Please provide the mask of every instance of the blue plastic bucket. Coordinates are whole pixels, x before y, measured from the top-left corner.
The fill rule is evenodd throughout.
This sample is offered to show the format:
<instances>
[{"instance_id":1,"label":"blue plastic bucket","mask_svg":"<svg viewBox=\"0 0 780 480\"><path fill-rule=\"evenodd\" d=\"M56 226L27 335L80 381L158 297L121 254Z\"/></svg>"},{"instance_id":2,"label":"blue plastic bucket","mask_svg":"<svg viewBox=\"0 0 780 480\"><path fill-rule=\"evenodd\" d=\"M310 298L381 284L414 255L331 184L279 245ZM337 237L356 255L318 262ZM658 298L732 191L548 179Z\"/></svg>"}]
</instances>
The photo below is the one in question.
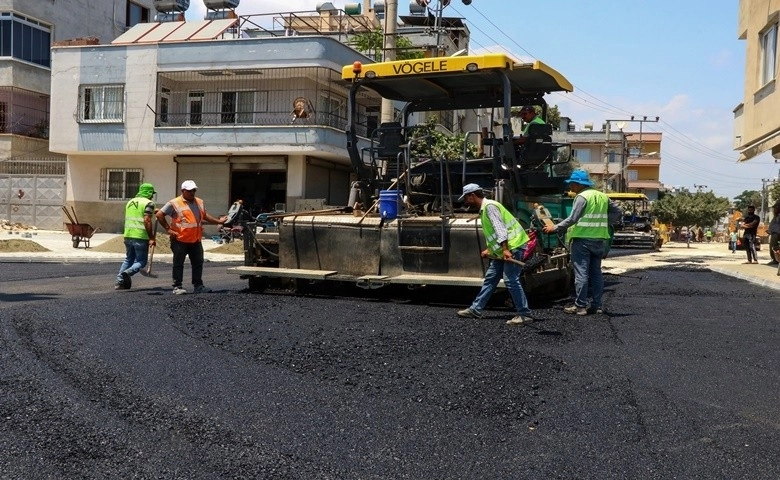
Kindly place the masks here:
<instances>
[{"instance_id":1,"label":"blue plastic bucket","mask_svg":"<svg viewBox=\"0 0 780 480\"><path fill-rule=\"evenodd\" d=\"M399 190L381 190L379 196L379 211L382 218L390 220L396 218L398 214L399 205L401 201L400 192Z\"/></svg>"}]
</instances>

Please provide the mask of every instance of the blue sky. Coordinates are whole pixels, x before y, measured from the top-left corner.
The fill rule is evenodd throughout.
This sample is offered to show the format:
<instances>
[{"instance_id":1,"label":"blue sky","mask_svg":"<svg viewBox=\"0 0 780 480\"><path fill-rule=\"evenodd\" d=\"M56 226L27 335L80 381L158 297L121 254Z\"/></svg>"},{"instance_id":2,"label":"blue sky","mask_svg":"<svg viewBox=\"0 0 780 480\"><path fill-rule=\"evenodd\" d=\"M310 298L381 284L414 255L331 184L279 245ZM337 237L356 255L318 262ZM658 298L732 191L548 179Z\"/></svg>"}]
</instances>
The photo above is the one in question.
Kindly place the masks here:
<instances>
[{"instance_id":1,"label":"blue sky","mask_svg":"<svg viewBox=\"0 0 780 480\"><path fill-rule=\"evenodd\" d=\"M761 190L762 179L780 176L780 166L768 153L738 165L733 147L733 110L743 99L745 42L737 39L738 1L687 0L681 1L552 0L537 2L513 0L473 0L469 7L458 0L452 0L443 15L463 17L471 30L471 51L506 51L521 59L537 58L558 70L574 84L575 91L570 94L550 96L547 102L554 104L580 128L587 122L599 127L606 119L649 118L661 117L659 123L645 123L642 130L663 132L661 180L666 186L677 186L695 190L693 185L705 185L717 195L733 197L746 190ZM242 0L237 10L239 15L314 10L320 1L300 0ZM205 8L201 0L192 0L187 19L203 18ZM408 0L399 0L399 14L408 14ZM340 9L349 1L331 0ZM636 123L625 128L639 130Z\"/></svg>"}]
</instances>

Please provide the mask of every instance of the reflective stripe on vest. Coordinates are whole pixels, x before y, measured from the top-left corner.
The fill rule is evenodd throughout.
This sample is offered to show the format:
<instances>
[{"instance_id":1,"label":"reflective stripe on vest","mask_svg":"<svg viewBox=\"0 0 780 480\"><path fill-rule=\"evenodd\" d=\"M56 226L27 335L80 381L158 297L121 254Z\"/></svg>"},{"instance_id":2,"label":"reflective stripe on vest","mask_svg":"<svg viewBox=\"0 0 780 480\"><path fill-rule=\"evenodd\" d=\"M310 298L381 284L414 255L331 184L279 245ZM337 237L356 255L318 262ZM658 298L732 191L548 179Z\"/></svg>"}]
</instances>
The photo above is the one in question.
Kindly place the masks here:
<instances>
[{"instance_id":1,"label":"reflective stripe on vest","mask_svg":"<svg viewBox=\"0 0 780 480\"><path fill-rule=\"evenodd\" d=\"M136 197L127 202L125 210L124 237L128 238L148 240L149 238L144 222L144 212L147 204L151 203L148 198L140 197Z\"/></svg>"},{"instance_id":2,"label":"reflective stripe on vest","mask_svg":"<svg viewBox=\"0 0 780 480\"><path fill-rule=\"evenodd\" d=\"M609 239L608 211L609 201L608 197L603 193L593 189L588 189L579 193L586 201L586 205L582 216L576 224L569 227L567 234L567 239L579 238L592 239Z\"/></svg>"},{"instance_id":3,"label":"reflective stripe on vest","mask_svg":"<svg viewBox=\"0 0 780 480\"><path fill-rule=\"evenodd\" d=\"M481 211L481 224L486 240L488 250L492 256L502 256L502 246L497 240L497 236L492 224L488 218L487 209L488 205L494 205L498 207L501 218L507 229L507 242L510 250L514 250L523 246L529 241L529 237L517 219L499 202L492 200L484 199Z\"/></svg>"},{"instance_id":4,"label":"reflective stripe on vest","mask_svg":"<svg viewBox=\"0 0 780 480\"><path fill-rule=\"evenodd\" d=\"M194 199L200 213L200 219L196 218L195 214L181 195L170 202L176 212L176 217L172 219L171 225L171 229L178 233L176 240L183 243L194 243L199 242L202 238L202 220L205 213L202 200L198 198Z\"/></svg>"}]
</instances>

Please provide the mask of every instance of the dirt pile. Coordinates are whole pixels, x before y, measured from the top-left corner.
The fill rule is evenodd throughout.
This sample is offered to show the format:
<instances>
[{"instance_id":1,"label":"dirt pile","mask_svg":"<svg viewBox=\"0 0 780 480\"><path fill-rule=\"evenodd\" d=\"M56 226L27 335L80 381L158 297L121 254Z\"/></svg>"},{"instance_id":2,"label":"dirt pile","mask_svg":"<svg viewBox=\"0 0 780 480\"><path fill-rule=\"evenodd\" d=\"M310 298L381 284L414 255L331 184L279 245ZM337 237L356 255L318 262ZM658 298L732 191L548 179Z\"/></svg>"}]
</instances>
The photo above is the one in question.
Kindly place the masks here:
<instances>
[{"instance_id":1,"label":"dirt pile","mask_svg":"<svg viewBox=\"0 0 780 480\"><path fill-rule=\"evenodd\" d=\"M240 241L221 245L215 248L209 248L211 240L205 239L203 242L205 248L210 252L222 254L230 254L243 255L243 243ZM124 253L125 249L124 240L122 236L118 236L90 249L96 251L110 253ZM155 250L155 254L168 254L172 253L170 246L170 237L167 235L157 235L157 243Z\"/></svg>"},{"instance_id":2,"label":"dirt pile","mask_svg":"<svg viewBox=\"0 0 780 480\"><path fill-rule=\"evenodd\" d=\"M7 240L0 240L0 252L28 252L32 253L37 252L48 252L50 250L31 240L17 239L11 239Z\"/></svg>"}]
</instances>

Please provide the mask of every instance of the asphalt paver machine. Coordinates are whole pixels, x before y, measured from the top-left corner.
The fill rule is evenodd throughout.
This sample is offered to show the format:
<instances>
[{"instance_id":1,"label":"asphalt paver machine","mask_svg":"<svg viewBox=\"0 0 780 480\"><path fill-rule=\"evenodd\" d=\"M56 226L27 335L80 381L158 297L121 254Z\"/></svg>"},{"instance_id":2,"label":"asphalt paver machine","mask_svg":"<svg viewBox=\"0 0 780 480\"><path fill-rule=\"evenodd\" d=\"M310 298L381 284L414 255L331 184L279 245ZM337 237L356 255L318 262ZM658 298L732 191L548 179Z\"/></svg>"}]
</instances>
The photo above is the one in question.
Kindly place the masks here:
<instances>
[{"instance_id":1,"label":"asphalt paver machine","mask_svg":"<svg viewBox=\"0 0 780 480\"><path fill-rule=\"evenodd\" d=\"M541 233L541 225L569 215L572 199L564 193L571 145L552 143L550 125L533 125L523 148L515 146L511 108L532 104L545 116L548 106L544 95L574 90L568 79L542 62L519 63L502 54L490 54L348 65L343 68L342 79L349 87L346 143L355 179L350 188L349 205L318 212L286 213L275 218L273 230L261 227L269 218L247 228L245 265L229 269L247 279L253 291L283 283L294 286L319 282L347 282L370 290L396 284L411 286L480 286L488 263L479 254L486 247L478 212L468 210L458 201L464 184L477 183L494 199L503 203L535 237L533 249L525 261L523 284L529 296L559 297L568 295L572 277L569 255L561 237ZM424 129L433 115L461 120L476 112L490 118L489 126L461 133L465 138L461 155L437 154L430 146L430 131ZM368 126L364 121L367 98L391 100L398 108L397 121Z\"/></svg>"}]
</instances>

